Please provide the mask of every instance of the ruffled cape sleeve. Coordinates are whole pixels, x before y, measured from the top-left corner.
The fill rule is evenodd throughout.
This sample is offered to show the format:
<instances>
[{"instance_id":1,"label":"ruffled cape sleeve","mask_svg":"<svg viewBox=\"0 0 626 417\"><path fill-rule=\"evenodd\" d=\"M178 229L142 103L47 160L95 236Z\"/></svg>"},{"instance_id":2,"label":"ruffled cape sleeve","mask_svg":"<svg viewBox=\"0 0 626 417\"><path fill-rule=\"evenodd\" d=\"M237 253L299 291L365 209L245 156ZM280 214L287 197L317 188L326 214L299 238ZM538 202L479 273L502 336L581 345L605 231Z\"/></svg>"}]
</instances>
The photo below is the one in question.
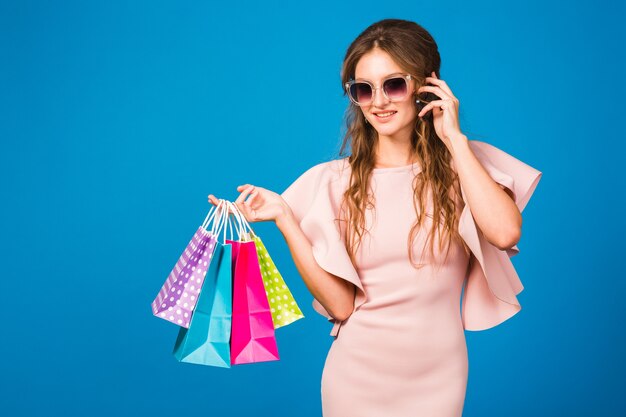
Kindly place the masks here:
<instances>
[{"instance_id":1,"label":"ruffled cape sleeve","mask_svg":"<svg viewBox=\"0 0 626 417\"><path fill-rule=\"evenodd\" d=\"M355 285L356 291L353 311L359 308L366 300L366 295L357 271L350 259L339 229L338 222L334 220L339 217L339 210L343 193L347 185L347 178L345 171L347 163L343 159L320 163L310 168L302 174L282 192L281 196L290 207L301 228L311 244L313 255L319 266L328 272ZM342 322L333 318L314 297L312 304L314 310L334 323L330 335L336 337Z\"/></svg>"},{"instance_id":2,"label":"ruffled cape sleeve","mask_svg":"<svg viewBox=\"0 0 626 417\"><path fill-rule=\"evenodd\" d=\"M476 225L463 191L462 196L465 205L460 216L458 231L471 250L472 255L462 301L462 316L464 328L468 330L484 330L498 325L511 317L521 310L521 306L516 297L524 288L510 259L520 251L517 245L503 251L491 244ZM479 141L469 141L471 149L491 177L512 192L517 207L522 213L543 174L539 171L492 145Z\"/></svg>"}]
</instances>

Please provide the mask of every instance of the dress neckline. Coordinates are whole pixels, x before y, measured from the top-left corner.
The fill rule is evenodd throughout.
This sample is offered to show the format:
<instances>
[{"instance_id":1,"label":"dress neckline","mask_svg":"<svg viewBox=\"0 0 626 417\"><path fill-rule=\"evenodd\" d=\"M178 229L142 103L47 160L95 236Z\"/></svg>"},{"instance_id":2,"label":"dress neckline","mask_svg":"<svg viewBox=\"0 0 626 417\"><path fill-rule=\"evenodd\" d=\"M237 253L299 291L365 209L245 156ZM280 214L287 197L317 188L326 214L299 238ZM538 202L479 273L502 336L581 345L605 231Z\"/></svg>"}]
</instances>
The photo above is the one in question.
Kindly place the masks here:
<instances>
[{"instance_id":1,"label":"dress neckline","mask_svg":"<svg viewBox=\"0 0 626 417\"><path fill-rule=\"evenodd\" d=\"M373 168L372 171L373 174L383 173L398 172L408 172L416 169L421 172L421 168L419 162L414 162L413 164L401 166L389 167ZM348 160L348 156L337 160L342 161L345 167L350 167Z\"/></svg>"},{"instance_id":2,"label":"dress neckline","mask_svg":"<svg viewBox=\"0 0 626 417\"><path fill-rule=\"evenodd\" d=\"M374 173L378 173L397 172L409 171L415 168L419 167L419 162L414 162L413 164L401 166L389 167L373 168L372 172Z\"/></svg>"}]
</instances>

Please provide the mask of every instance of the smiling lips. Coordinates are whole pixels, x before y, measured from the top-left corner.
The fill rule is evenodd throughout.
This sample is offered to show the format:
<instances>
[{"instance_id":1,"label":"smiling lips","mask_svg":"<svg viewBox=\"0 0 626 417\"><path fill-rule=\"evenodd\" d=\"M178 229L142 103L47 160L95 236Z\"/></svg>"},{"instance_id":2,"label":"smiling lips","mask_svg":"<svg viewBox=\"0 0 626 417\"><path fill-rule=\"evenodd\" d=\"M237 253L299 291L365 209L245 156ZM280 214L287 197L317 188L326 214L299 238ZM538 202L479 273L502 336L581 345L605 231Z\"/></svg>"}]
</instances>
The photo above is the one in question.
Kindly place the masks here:
<instances>
[{"instance_id":1,"label":"smiling lips","mask_svg":"<svg viewBox=\"0 0 626 417\"><path fill-rule=\"evenodd\" d=\"M373 113L375 116L377 120L382 122L390 120L397 112L398 111L386 111L384 112L379 112Z\"/></svg>"}]
</instances>

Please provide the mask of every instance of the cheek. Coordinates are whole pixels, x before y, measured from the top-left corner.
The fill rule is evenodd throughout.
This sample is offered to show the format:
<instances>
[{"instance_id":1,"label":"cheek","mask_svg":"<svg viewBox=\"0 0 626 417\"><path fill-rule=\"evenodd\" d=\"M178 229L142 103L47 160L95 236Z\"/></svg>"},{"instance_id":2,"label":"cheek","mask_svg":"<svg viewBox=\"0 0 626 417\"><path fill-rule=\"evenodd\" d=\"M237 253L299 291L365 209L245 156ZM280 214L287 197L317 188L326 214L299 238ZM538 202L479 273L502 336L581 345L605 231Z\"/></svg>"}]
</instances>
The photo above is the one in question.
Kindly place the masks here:
<instances>
[{"instance_id":1,"label":"cheek","mask_svg":"<svg viewBox=\"0 0 626 417\"><path fill-rule=\"evenodd\" d=\"M412 103L408 103L408 105L404 106L402 110L403 118L405 120L412 120L416 118L418 113L417 109L415 107Z\"/></svg>"}]
</instances>

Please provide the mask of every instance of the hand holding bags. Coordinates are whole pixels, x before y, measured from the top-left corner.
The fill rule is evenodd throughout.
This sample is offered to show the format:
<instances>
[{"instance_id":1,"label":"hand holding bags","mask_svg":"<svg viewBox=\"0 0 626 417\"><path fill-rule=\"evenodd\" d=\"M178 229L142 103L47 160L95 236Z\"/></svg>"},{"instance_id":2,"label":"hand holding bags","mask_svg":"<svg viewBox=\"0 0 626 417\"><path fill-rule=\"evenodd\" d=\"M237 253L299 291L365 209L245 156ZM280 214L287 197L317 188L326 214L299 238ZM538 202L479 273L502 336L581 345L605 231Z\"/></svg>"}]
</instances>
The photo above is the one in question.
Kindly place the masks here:
<instances>
[{"instance_id":1,"label":"hand holding bags","mask_svg":"<svg viewBox=\"0 0 626 417\"><path fill-rule=\"evenodd\" d=\"M211 210L185 250L152 305L154 314L181 326L173 351L177 361L223 367L239 364L278 360L278 350L274 330L304 317L259 237L255 234L243 215L234 204L220 199L215 211ZM230 219L231 213L236 221L238 240L233 240ZM231 239L226 239L225 228L222 240L220 235L227 222L231 230ZM210 231L204 229L213 221Z\"/></svg>"}]
</instances>

